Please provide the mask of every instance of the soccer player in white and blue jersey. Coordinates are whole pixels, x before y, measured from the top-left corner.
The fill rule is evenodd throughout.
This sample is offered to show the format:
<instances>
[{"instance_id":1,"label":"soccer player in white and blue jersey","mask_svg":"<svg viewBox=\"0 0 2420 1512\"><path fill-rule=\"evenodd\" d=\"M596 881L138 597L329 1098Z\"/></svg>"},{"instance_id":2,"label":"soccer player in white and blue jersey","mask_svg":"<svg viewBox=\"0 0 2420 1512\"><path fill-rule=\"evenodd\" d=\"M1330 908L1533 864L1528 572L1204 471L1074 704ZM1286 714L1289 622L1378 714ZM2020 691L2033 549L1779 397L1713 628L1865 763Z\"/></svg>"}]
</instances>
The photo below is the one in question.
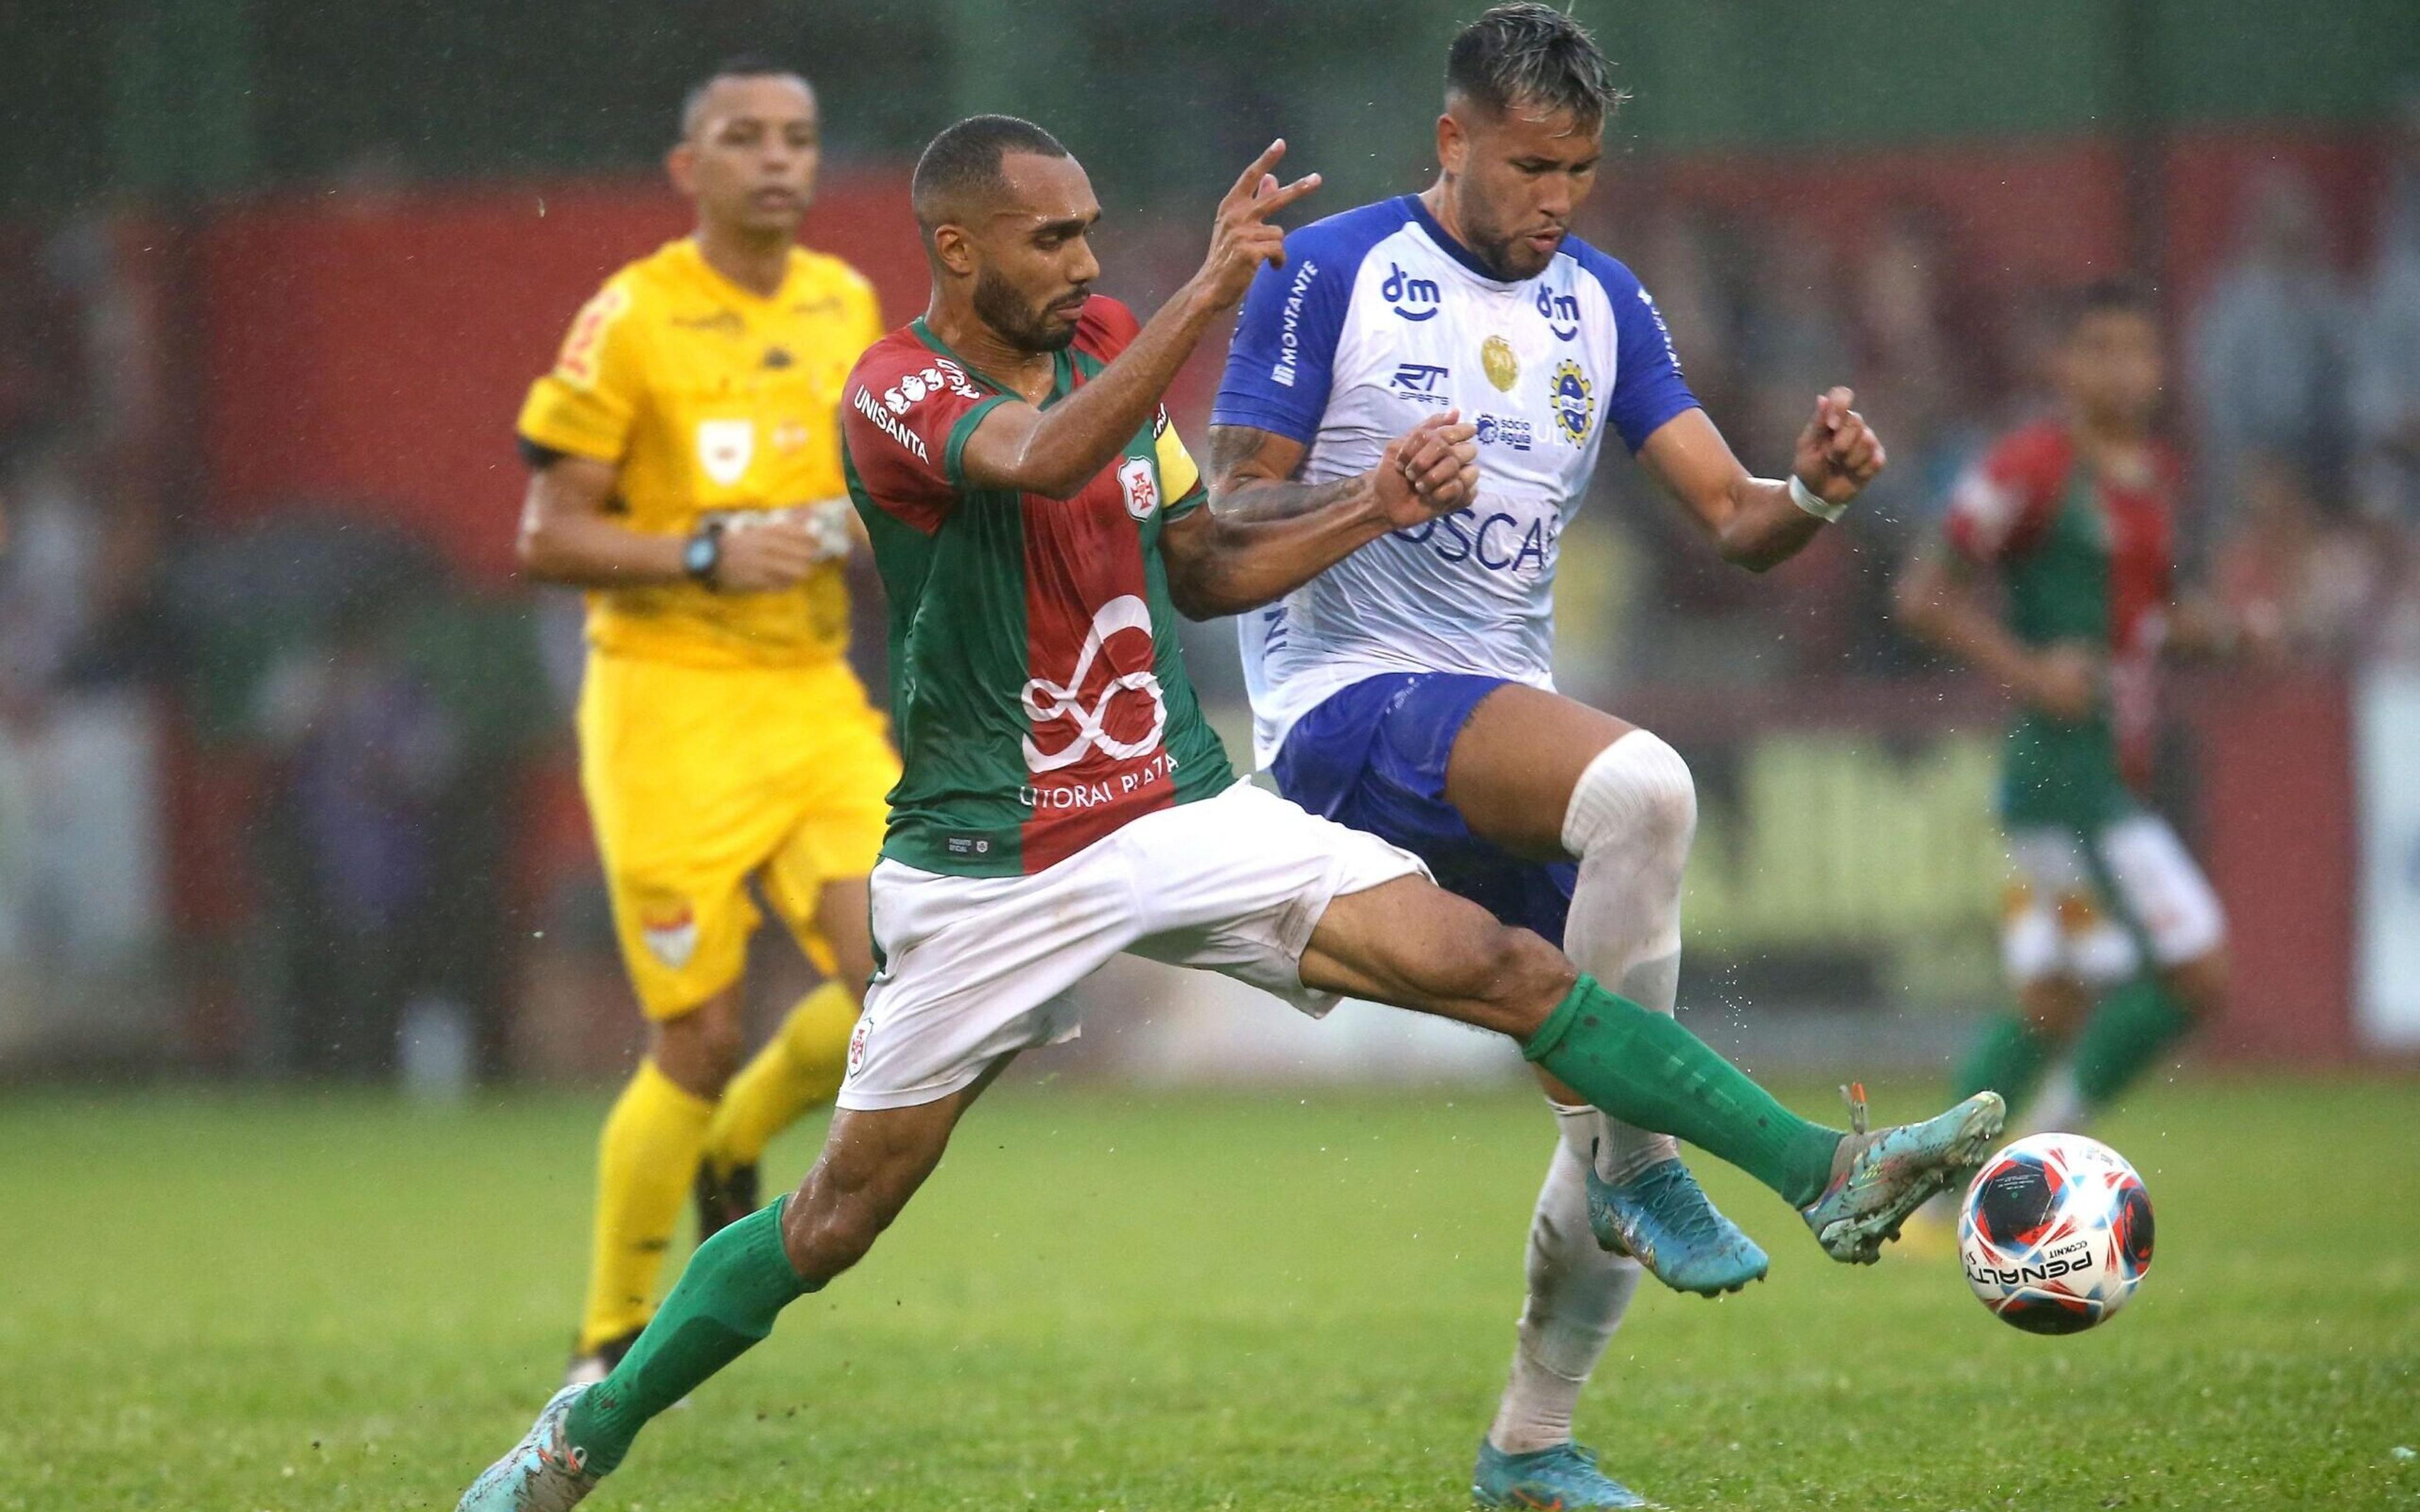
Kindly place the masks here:
<instances>
[{"instance_id":1,"label":"soccer player in white and blue jersey","mask_svg":"<svg viewBox=\"0 0 2420 1512\"><path fill-rule=\"evenodd\" d=\"M1759 571L1794 555L1883 468L1885 453L1842 388L1818 397L1786 480L1757 479L1743 467L1688 390L1653 302L1625 266L1568 233L1597 172L1603 121L1618 101L1604 56L1574 19L1543 4L1504 4L1486 12L1451 44L1436 140L1442 171L1429 190L1325 219L1288 236L1284 262L1263 269L1242 312L1211 429L1213 504L1239 517L1316 511L1368 482L1388 443L1423 417L1451 413L1476 429L1481 482L1470 506L1366 546L1241 625L1258 759L1296 803L1413 850L1447 887L1565 946L1575 962L1634 1000L1669 1014L1678 974L1680 883L1697 809L1683 761L1654 734L1557 693L1552 675L1551 606L1560 534L1582 500L1608 431L1701 523L1724 558ZM1763 1276L1765 1255L1707 1201L1669 1139L1614 1122L1548 1079L1560 1135L1529 1236L1528 1302L1502 1407L1481 1448L1474 1490L1482 1504L1577 1508L1640 1504L1570 1439L1576 1398L1646 1268L1675 1288L1714 1295Z\"/></svg>"}]
</instances>

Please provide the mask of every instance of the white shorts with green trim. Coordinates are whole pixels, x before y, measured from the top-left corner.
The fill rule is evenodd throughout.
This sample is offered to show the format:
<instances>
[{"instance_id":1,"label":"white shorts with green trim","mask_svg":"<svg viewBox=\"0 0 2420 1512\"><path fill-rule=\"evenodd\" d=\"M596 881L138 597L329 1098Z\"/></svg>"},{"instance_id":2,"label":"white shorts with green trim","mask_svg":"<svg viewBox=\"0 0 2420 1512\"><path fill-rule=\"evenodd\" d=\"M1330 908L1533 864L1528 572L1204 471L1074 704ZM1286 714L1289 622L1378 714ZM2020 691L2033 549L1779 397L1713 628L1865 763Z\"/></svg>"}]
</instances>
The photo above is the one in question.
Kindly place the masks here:
<instances>
[{"instance_id":1,"label":"white shorts with green trim","mask_svg":"<svg viewBox=\"0 0 2420 1512\"><path fill-rule=\"evenodd\" d=\"M2224 912L2209 882L2168 824L2152 814L2135 812L2092 836L2093 855L2086 854L2085 839L2071 830L2054 827L2018 829L2007 837L2014 871L2001 933L2004 967L2019 986L2058 977L2101 988L2124 980L2141 969L2145 944L2156 967L2170 967L2207 954L2225 942Z\"/></svg>"},{"instance_id":2,"label":"white shorts with green trim","mask_svg":"<svg viewBox=\"0 0 2420 1512\"><path fill-rule=\"evenodd\" d=\"M1074 1038L1081 1024L1067 991L1119 952L1218 972L1262 988L1316 1017L1339 1000L1302 984L1299 960L1330 900L1427 870L1413 855L1241 782L1214 797L1148 814L1038 874L1010 877L965 877L929 872L885 858L870 873L872 935L884 963L865 996L838 1103L849 1110L921 1105L967 1088L1005 1056Z\"/></svg>"}]
</instances>

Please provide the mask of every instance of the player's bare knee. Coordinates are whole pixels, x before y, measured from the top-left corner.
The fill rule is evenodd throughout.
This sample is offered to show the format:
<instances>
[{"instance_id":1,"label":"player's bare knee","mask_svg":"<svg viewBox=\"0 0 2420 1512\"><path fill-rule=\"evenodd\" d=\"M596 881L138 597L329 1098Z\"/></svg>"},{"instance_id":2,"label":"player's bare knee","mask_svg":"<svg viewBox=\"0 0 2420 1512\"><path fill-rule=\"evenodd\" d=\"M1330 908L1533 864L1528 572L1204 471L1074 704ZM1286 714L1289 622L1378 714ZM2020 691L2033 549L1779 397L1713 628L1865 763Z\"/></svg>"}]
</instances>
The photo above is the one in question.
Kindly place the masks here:
<instances>
[{"instance_id":1,"label":"player's bare knee","mask_svg":"<svg viewBox=\"0 0 2420 1512\"><path fill-rule=\"evenodd\" d=\"M1634 729L1608 745L1584 770L1575 786L1562 826L1563 846L1574 856L1585 857L1594 850L1617 844L1635 851L1683 859L1693 840L1699 812L1694 779L1679 752L1652 732Z\"/></svg>"},{"instance_id":2,"label":"player's bare knee","mask_svg":"<svg viewBox=\"0 0 2420 1512\"><path fill-rule=\"evenodd\" d=\"M1578 973L1570 961L1544 938L1526 929L1498 925L1489 932L1474 964L1472 996L1492 1008L1499 1028L1524 1037L1541 1026L1553 1009L1569 992Z\"/></svg>"},{"instance_id":3,"label":"player's bare knee","mask_svg":"<svg viewBox=\"0 0 2420 1512\"><path fill-rule=\"evenodd\" d=\"M667 1076L695 1096L717 1098L742 1064L746 1047L744 1028L735 990L710 999L684 1014L655 1024L651 1055Z\"/></svg>"}]
</instances>

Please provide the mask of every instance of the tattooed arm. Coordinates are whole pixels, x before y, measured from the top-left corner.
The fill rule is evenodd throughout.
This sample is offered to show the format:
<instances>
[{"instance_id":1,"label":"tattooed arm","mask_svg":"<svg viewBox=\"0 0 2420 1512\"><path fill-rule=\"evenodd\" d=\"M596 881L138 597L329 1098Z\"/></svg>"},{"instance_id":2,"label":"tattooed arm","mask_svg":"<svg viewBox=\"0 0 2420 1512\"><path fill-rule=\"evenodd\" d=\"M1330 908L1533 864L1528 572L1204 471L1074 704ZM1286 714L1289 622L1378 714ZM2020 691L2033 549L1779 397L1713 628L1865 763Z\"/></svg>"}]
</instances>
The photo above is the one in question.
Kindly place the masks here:
<instances>
[{"instance_id":1,"label":"tattooed arm","mask_svg":"<svg viewBox=\"0 0 2420 1512\"><path fill-rule=\"evenodd\" d=\"M1199 620L1244 612L1282 596L1371 540L1465 506L1475 497L1478 479L1473 428L1450 412L1429 418L1389 444L1378 464L1363 473L1316 486L1292 481L1304 448L1285 438L1249 427L1213 426L1209 503L1169 524L1161 537L1172 601L1187 617Z\"/></svg>"}]
</instances>

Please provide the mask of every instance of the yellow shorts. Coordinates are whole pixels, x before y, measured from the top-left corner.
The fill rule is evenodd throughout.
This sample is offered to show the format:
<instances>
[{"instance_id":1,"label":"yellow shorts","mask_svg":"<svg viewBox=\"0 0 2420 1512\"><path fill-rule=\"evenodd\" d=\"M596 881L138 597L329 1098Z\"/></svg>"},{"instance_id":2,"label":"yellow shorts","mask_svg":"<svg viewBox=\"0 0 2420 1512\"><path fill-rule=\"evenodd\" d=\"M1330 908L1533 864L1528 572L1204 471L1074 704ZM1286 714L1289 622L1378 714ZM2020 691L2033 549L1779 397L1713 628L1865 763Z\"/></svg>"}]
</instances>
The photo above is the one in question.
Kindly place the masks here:
<instances>
[{"instance_id":1,"label":"yellow shorts","mask_svg":"<svg viewBox=\"0 0 2420 1512\"><path fill-rule=\"evenodd\" d=\"M745 884L761 873L766 895L819 967L830 972L834 963L814 922L821 890L828 881L865 877L877 857L886 824L886 795L902 770L881 718L845 661L798 668L712 668L591 653L578 715L583 786L606 874L621 949L638 998L650 1019L675 1018L731 985L741 974L747 942L761 918Z\"/></svg>"}]
</instances>

